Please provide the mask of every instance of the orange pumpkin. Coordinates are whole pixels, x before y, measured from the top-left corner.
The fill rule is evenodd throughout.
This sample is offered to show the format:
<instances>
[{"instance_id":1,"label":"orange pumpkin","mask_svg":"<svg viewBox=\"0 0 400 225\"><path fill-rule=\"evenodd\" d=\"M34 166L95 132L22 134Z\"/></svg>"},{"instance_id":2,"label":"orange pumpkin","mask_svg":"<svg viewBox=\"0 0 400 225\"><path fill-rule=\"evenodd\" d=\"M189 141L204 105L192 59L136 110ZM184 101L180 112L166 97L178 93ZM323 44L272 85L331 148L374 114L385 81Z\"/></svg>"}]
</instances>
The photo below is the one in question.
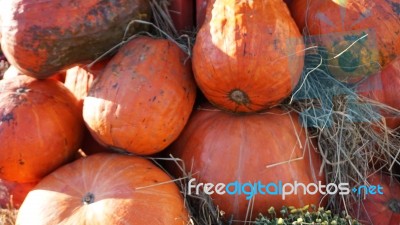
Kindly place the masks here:
<instances>
[{"instance_id":1,"label":"orange pumpkin","mask_svg":"<svg viewBox=\"0 0 400 225\"><path fill-rule=\"evenodd\" d=\"M364 0L297 0L292 3L291 8L292 14L294 18L299 26L300 30L306 29L306 34L312 35L316 42L326 48L329 60L327 60L330 72L338 79L345 82L353 83L359 81L366 76L376 73L382 67L384 67L398 55L400 54L400 25L399 14L400 16L399 3L397 0L376 0L372 1Z\"/></svg>"},{"instance_id":2,"label":"orange pumpkin","mask_svg":"<svg viewBox=\"0 0 400 225\"><path fill-rule=\"evenodd\" d=\"M400 57L398 57L390 63L387 67L380 72L374 75L369 77L357 86L357 92L361 95L394 108L400 111L400 95L399 91L400 83ZM381 113L385 121L386 125L390 128L394 129L400 126L400 114L396 114L392 115L387 112L382 111Z\"/></svg>"},{"instance_id":3,"label":"orange pumpkin","mask_svg":"<svg viewBox=\"0 0 400 225\"><path fill-rule=\"evenodd\" d=\"M377 194L367 194L362 201L362 205L355 204L354 209L355 213L354 218L358 218L362 224L385 225L398 225L400 221L400 183L395 179L391 180L389 176L376 174L371 176L368 180L369 187L373 186L376 187L372 190ZM362 189L364 193L366 189Z\"/></svg>"},{"instance_id":4,"label":"orange pumpkin","mask_svg":"<svg viewBox=\"0 0 400 225\"><path fill-rule=\"evenodd\" d=\"M311 144L312 140L307 138L304 130L298 122L298 115L275 108L265 114L255 114L240 116L223 112L214 108L206 108L195 111L181 135L169 148L172 155L183 160L187 171L192 173L199 183L226 184L237 181L243 184L249 182L253 184L259 182L264 185L273 182L278 185L280 180L283 184L297 182L307 184L320 182L324 184L324 176L318 176L321 165L321 160ZM231 214L234 220L255 219L253 218L245 217L250 203L254 217L261 213L266 213L266 205L281 209L283 205L301 207L307 204L314 204L319 205L321 198L321 194L307 195L302 194L303 189L299 189L299 193L287 195L284 201L281 195L256 194L252 203L245 198L250 195L241 194L225 195L212 194L211 197L219 208L226 213L226 218L231 218ZM170 169L177 177L181 175L175 168ZM276 187L271 186L270 191L277 191ZM265 188L258 186L265 193ZM230 191L235 191L231 186ZM192 193L196 191L191 188Z\"/></svg>"},{"instance_id":5,"label":"orange pumpkin","mask_svg":"<svg viewBox=\"0 0 400 225\"><path fill-rule=\"evenodd\" d=\"M236 112L256 112L273 106L279 103L289 95L297 83L302 72L304 60L304 47L302 37L283 0L261 0L257 1L239 0L216 0L208 3L205 20L197 35L193 51L193 71L198 85L209 101L220 108Z\"/></svg>"},{"instance_id":6,"label":"orange pumpkin","mask_svg":"<svg viewBox=\"0 0 400 225\"><path fill-rule=\"evenodd\" d=\"M110 59L105 59L93 64L90 68L86 65L87 66L76 66L67 70L64 84L75 96L80 102L81 107L83 107L83 101L85 97L86 97L93 82L103 71Z\"/></svg>"},{"instance_id":7,"label":"orange pumpkin","mask_svg":"<svg viewBox=\"0 0 400 225\"><path fill-rule=\"evenodd\" d=\"M11 206L17 209L20 207L28 193L36 186L38 182L25 183L21 183L0 179L0 207L5 208L7 208Z\"/></svg>"},{"instance_id":8,"label":"orange pumpkin","mask_svg":"<svg viewBox=\"0 0 400 225\"><path fill-rule=\"evenodd\" d=\"M51 79L39 80L23 75L10 79L0 80L0 178L12 181L23 182L32 182L37 181L69 160L80 145L83 133L83 122L76 98L64 87L62 83Z\"/></svg>"},{"instance_id":9,"label":"orange pumpkin","mask_svg":"<svg viewBox=\"0 0 400 225\"><path fill-rule=\"evenodd\" d=\"M160 225L186 225L188 221L188 213L185 209L183 199L177 186L167 174L147 160L142 158L115 154L98 154L80 159L57 170L46 177L27 196L18 213L16 224L21 225L74 224L96 225L100 224L125 225L143 224Z\"/></svg>"},{"instance_id":10,"label":"orange pumpkin","mask_svg":"<svg viewBox=\"0 0 400 225\"><path fill-rule=\"evenodd\" d=\"M149 0L125 0L113 1L91 0L76 0L72 2L61 0L44 1L36 0L9 0L1 1L2 31L1 47L8 60L22 72L27 75L42 79L62 70L70 68L77 64L84 63L95 59L122 41L128 25L131 21L136 19L149 20L151 15ZM128 36L143 29L141 25L135 24L127 32Z\"/></svg>"},{"instance_id":11,"label":"orange pumpkin","mask_svg":"<svg viewBox=\"0 0 400 225\"><path fill-rule=\"evenodd\" d=\"M83 116L87 126L96 140L108 147L112 147L143 155L151 154L161 151L177 138L187 121L192 110L196 93L196 87L191 72L190 62L187 55L172 42L164 39L155 39L147 37L142 37L131 41L120 49L108 64L104 71L91 88L88 97L84 99Z\"/></svg>"}]
</instances>

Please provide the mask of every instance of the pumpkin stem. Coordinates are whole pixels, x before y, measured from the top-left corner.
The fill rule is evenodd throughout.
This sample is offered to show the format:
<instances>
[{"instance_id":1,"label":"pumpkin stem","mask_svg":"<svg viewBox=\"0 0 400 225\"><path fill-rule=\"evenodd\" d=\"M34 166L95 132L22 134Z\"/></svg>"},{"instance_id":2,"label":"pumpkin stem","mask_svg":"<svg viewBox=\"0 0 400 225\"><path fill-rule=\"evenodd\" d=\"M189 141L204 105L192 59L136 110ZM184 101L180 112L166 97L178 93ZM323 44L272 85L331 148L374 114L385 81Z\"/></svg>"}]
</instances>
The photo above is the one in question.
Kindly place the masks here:
<instances>
[{"instance_id":1,"label":"pumpkin stem","mask_svg":"<svg viewBox=\"0 0 400 225\"><path fill-rule=\"evenodd\" d=\"M240 105L246 105L250 103L250 102L249 98L247 94L241 90L237 89L235 89L229 93L229 99Z\"/></svg>"},{"instance_id":2,"label":"pumpkin stem","mask_svg":"<svg viewBox=\"0 0 400 225\"><path fill-rule=\"evenodd\" d=\"M93 193L87 192L89 193L86 193L82 199L82 202L86 205L90 204L94 202L95 197Z\"/></svg>"},{"instance_id":3,"label":"pumpkin stem","mask_svg":"<svg viewBox=\"0 0 400 225\"><path fill-rule=\"evenodd\" d=\"M389 203L388 201L388 206L390 210L396 213L400 213L400 200L396 199L390 199Z\"/></svg>"}]
</instances>

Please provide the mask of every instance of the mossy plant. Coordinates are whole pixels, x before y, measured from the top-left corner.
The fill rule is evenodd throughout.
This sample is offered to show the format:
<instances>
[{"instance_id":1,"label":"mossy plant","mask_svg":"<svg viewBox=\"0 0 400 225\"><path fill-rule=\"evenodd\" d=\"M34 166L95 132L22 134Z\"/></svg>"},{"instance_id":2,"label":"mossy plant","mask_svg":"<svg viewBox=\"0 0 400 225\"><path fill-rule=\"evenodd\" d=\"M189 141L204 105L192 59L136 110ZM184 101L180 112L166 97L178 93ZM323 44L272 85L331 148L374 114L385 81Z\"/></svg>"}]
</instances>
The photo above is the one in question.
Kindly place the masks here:
<instances>
[{"instance_id":1,"label":"mossy plant","mask_svg":"<svg viewBox=\"0 0 400 225\"><path fill-rule=\"evenodd\" d=\"M256 225L306 225L310 224L315 225L363 225L344 213L341 215L337 215L333 214L330 210L326 210L323 208L318 208L312 204L311 206L307 205L302 208L288 207L284 207L280 210L279 217L277 214L273 206L269 208L267 216L260 214L256 220Z\"/></svg>"}]
</instances>

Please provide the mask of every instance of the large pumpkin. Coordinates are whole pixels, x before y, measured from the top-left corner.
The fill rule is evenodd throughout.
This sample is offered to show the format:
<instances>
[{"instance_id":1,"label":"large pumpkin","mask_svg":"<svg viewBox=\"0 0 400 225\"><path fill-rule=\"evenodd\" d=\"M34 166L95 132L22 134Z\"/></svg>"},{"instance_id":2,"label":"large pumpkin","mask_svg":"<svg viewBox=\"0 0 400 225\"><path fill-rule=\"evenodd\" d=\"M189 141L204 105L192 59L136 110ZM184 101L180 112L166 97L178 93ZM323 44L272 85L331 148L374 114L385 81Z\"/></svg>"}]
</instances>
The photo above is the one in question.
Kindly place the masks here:
<instances>
[{"instance_id":1,"label":"large pumpkin","mask_svg":"<svg viewBox=\"0 0 400 225\"><path fill-rule=\"evenodd\" d=\"M361 205L357 204L354 206L358 208L352 209L356 212L353 216L354 218L358 218L362 224L385 225L398 225L400 221L400 183L395 179L391 180L389 176L376 174L371 176L368 180L369 185L375 186L374 190L376 194L367 194L363 200ZM381 193L377 192L380 190Z\"/></svg>"},{"instance_id":2,"label":"large pumpkin","mask_svg":"<svg viewBox=\"0 0 400 225\"><path fill-rule=\"evenodd\" d=\"M372 1L364 0L295 0L291 5L291 10L293 15L301 30L305 29L307 34L313 36L316 42L326 48L329 60L327 60L330 72L339 80L352 83L360 80L364 77L375 73L382 67L384 67L400 53L400 19L399 1L395 0L376 0Z\"/></svg>"},{"instance_id":3,"label":"large pumpkin","mask_svg":"<svg viewBox=\"0 0 400 225\"><path fill-rule=\"evenodd\" d=\"M142 37L133 40L121 48L108 64L104 71L92 86L88 96L84 99L83 116L87 126L95 139L106 146L124 150L138 154L151 154L161 151L177 138L187 121L192 110L196 93L196 88L191 72L190 61L187 55L172 42L164 39L155 39L147 37Z\"/></svg>"},{"instance_id":4,"label":"large pumpkin","mask_svg":"<svg viewBox=\"0 0 400 225\"><path fill-rule=\"evenodd\" d=\"M400 94L399 90L400 84L400 56L394 60L384 69L380 72L374 75L369 77L364 81L357 87L357 92L362 95L371 99L379 102L394 108L400 111ZM400 126L400 113L395 113L391 114L382 110L381 114L385 120L386 125L390 128L394 129Z\"/></svg>"},{"instance_id":5,"label":"large pumpkin","mask_svg":"<svg viewBox=\"0 0 400 225\"><path fill-rule=\"evenodd\" d=\"M273 109L267 113L241 116L227 113L211 108L196 110L181 135L169 148L172 155L183 160L187 171L192 173L199 183L226 184L237 181L243 184L249 182L253 184L259 182L264 185L273 182L278 185L280 181L284 184L298 182L306 185L320 181L324 184L324 176L318 176L321 166L321 160L312 145L311 139L307 138L305 131L298 122L298 115L278 109ZM300 207L310 204L320 205L321 194L304 195L299 188L299 193L286 196L284 201L281 195L270 195L256 194L253 202L246 200L246 194L220 195L212 194L213 201L220 209L226 213L226 218L231 218L232 214L234 220L244 220L249 206L254 217L261 213L266 213L267 206L273 206L277 209L281 209L283 205L289 206ZM172 168L171 170L177 177L181 175L179 170ZM191 193L195 192L195 188L191 188ZM277 190L271 187L271 191Z\"/></svg>"},{"instance_id":6,"label":"large pumpkin","mask_svg":"<svg viewBox=\"0 0 400 225\"><path fill-rule=\"evenodd\" d=\"M81 142L83 131L83 122L76 98L64 87L62 83L51 79L39 80L24 75L20 75L11 79L0 80L0 178L12 181L25 182L33 182L38 180L68 161L78 149Z\"/></svg>"},{"instance_id":7,"label":"large pumpkin","mask_svg":"<svg viewBox=\"0 0 400 225\"><path fill-rule=\"evenodd\" d=\"M3 208L7 208L11 207L19 209L18 208L20 207L28 193L36 186L38 182L22 183L21 183L0 179L0 207Z\"/></svg>"},{"instance_id":8,"label":"large pumpkin","mask_svg":"<svg viewBox=\"0 0 400 225\"><path fill-rule=\"evenodd\" d=\"M188 225L188 213L185 209L183 199L178 188L168 175L147 160L142 158L115 154L97 154L73 162L57 170L46 177L27 196L19 211L16 223L18 225L29 225L77 224L94 225L104 224L117 225Z\"/></svg>"},{"instance_id":9,"label":"large pumpkin","mask_svg":"<svg viewBox=\"0 0 400 225\"><path fill-rule=\"evenodd\" d=\"M205 21L197 35L193 51L193 68L196 81L202 91L210 102L224 109L236 112L253 112L262 110L278 104L290 94L300 77L304 61L304 47L302 37L285 4L282 0L260 0L256 1L242 0L215 0L208 3Z\"/></svg>"},{"instance_id":10,"label":"large pumpkin","mask_svg":"<svg viewBox=\"0 0 400 225\"><path fill-rule=\"evenodd\" d=\"M83 63L94 59L121 42L127 29L127 25L134 19L149 20L151 11L148 0L122 0L114 1L92 0L76 0L72 1L56 0L49 1L35 0L9 0L1 2L2 32L1 47L7 59L23 73L38 78L45 78L61 70L69 68L78 63ZM137 23L131 26L127 33L129 35L140 30Z\"/></svg>"}]
</instances>

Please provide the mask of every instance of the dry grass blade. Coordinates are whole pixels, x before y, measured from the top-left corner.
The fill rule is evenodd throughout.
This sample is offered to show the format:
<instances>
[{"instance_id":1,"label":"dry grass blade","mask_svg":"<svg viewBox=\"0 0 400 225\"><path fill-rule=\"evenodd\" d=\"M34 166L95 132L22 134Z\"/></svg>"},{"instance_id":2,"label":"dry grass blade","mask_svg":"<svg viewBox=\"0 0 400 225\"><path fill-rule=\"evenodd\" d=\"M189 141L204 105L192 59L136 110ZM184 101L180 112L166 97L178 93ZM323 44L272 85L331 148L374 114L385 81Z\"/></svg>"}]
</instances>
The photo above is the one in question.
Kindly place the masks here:
<instances>
[{"instance_id":1,"label":"dry grass blade","mask_svg":"<svg viewBox=\"0 0 400 225\"><path fill-rule=\"evenodd\" d=\"M327 59L330 58L324 48L310 48L306 53L305 68L301 79L288 104L284 106L297 111L304 126L310 129L311 134L318 137L318 147L323 159L323 163L328 183L348 183L353 186L368 184L366 179L371 172L384 171L391 173L394 165L399 164L400 137L398 133L388 128L381 119L382 112L400 116L400 111L380 103L359 96L355 90L356 86L342 83L329 74ZM346 196L332 196L329 201L329 206L336 211L346 210L351 211L352 209L342 209L343 205L347 206L361 197L353 194ZM309 43L314 47L314 43ZM351 45L345 51L350 49Z\"/></svg>"},{"instance_id":2,"label":"dry grass blade","mask_svg":"<svg viewBox=\"0 0 400 225\"><path fill-rule=\"evenodd\" d=\"M169 158L152 158L153 161L168 173L162 166L158 161L167 161L172 164L182 173L181 177L174 180L176 184L180 187L182 194L185 200L185 205L190 214L191 218L190 224L197 225L221 225L225 224L222 220L221 215L224 213L221 211L214 205L210 196L201 191L198 193L192 192L188 193L188 188L187 186L189 182L193 177L192 169L189 173L185 166L181 159L173 157L171 154Z\"/></svg>"},{"instance_id":3,"label":"dry grass blade","mask_svg":"<svg viewBox=\"0 0 400 225\"><path fill-rule=\"evenodd\" d=\"M0 209L0 224L5 225L14 225L17 215L17 210L15 209L9 208L11 209Z\"/></svg>"}]
</instances>

